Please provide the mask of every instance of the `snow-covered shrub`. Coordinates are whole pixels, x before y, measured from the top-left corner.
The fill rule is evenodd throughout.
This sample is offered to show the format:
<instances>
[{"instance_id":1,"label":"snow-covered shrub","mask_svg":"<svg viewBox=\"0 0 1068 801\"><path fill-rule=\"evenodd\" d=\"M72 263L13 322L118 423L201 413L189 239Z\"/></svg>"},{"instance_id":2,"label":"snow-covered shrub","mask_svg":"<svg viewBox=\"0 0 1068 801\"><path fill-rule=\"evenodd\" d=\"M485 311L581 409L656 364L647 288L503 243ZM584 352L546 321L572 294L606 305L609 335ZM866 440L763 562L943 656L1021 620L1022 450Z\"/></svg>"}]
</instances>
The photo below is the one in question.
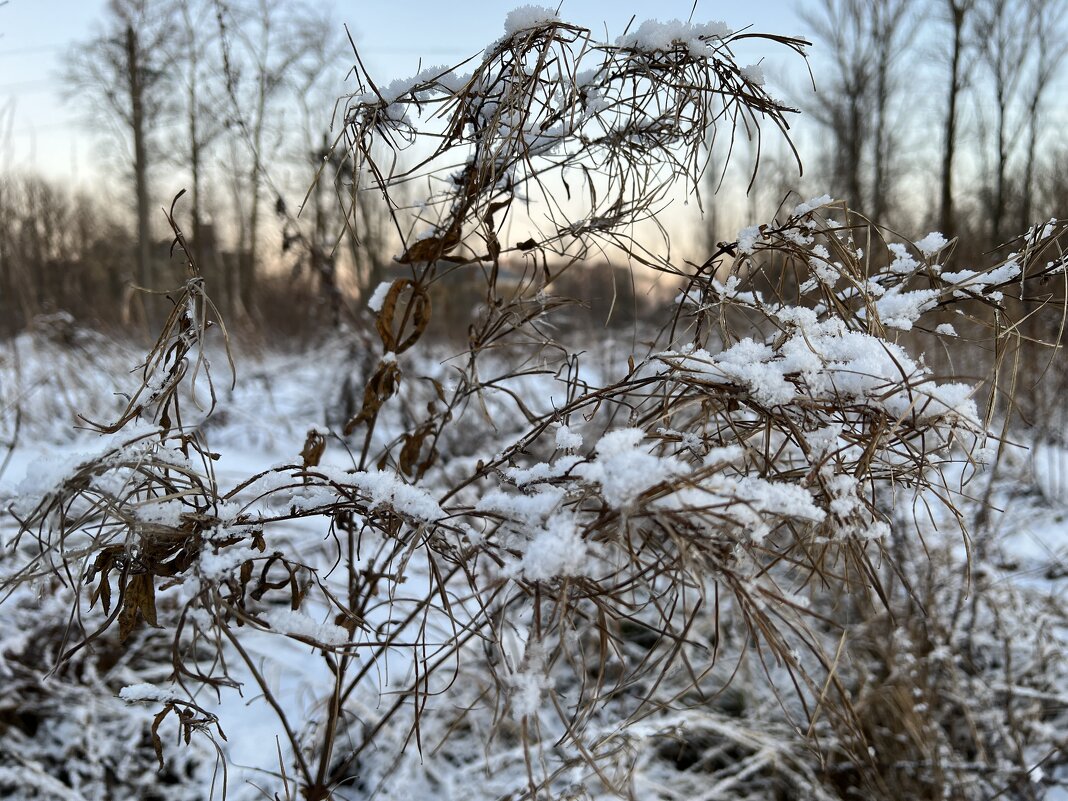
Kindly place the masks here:
<instances>
[{"instance_id":1,"label":"snow-covered shrub","mask_svg":"<svg viewBox=\"0 0 1068 801\"><path fill-rule=\"evenodd\" d=\"M396 260L408 272L373 296L380 348L348 420L332 428L312 426L282 464L264 464L235 482L218 476L210 422L214 391L180 390L211 367L204 355L211 308L196 266L134 388L98 453L39 472L10 508L21 524L0 562L5 592L44 593L57 581L69 591L69 628L40 670L63 669L71 655L159 628L172 639L167 672L124 692L181 714L189 735L216 735L203 696L242 684L276 720L282 740L257 746L278 758L277 772L255 778L272 795L308 798L467 798L477 784L490 797L827 798L902 788L887 744L909 734L890 720L894 694L943 691L936 651L962 647L956 628L941 627L939 586L918 586L919 520L965 543L970 504L964 486L996 450L983 382L936 373L923 360L923 343L954 342L958 311L972 331L988 320L997 346L1019 332L1007 321L1017 307L1049 300L1041 280L1064 266L1049 258L1065 227L1056 223L998 264L971 270L950 264L952 245L934 233L914 243L889 239L828 196L802 203L781 219L747 228L699 267L678 262L631 232L675 188L697 186L703 148L716 124L785 124L786 109L730 53L743 39L720 25L646 23L612 45L542 9L524 8L465 76L441 67L378 90L371 81L348 101L343 144L381 192L428 171L440 178ZM554 276L601 247L682 280L681 293L660 337L642 351L616 354L595 371L551 335L551 314L565 302L544 292ZM956 715L916 715L926 728L898 751L915 770L941 774L906 786L930 797L981 797L993 784L968 747L1007 748L991 731L955 733ZM432 316L428 287L454 270L481 271L487 279L466 352L434 365L421 339ZM419 155L409 172L375 159L383 145ZM925 674L891 671L897 655L926 660ZM274 670L282 653L290 679Z\"/></svg>"}]
</instances>

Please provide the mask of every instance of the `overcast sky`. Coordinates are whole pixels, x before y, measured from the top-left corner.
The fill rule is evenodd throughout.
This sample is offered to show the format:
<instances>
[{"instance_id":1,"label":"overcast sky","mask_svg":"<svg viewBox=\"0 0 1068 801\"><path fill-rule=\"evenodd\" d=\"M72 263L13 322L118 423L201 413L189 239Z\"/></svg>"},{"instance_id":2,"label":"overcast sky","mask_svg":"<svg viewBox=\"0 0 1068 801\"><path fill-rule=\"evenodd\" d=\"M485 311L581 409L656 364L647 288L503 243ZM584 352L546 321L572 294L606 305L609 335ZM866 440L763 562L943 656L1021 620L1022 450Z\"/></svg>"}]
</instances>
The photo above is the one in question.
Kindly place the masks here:
<instances>
[{"instance_id":1,"label":"overcast sky","mask_svg":"<svg viewBox=\"0 0 1068 801\"><path fill-rule=\"evenodd\" d=\"M0 7L0 168L26 167L74 182L92 181L99 139L81 129L78 117L85 111L63 99L58 76L62 60L72 44L95 34L104 15L107 0L10 0ZM426 63L450 62L476 53L501 35L504 15L521 3L516 0L393 0L332 0L338 24L348 24L372 73L384 81L414 73L419 57ZM632 18L685 19L691 14L692 0L564 0L560 16L598 32L606 30L613 40ZM693 16L695 21L721 20L738 29L751 24L766 32L789 34L800 33L793 0L702 0ZM794 69L805 70L797 59ZM338 76L339 93L345 90Z\"/></svg>"}]
</instances>

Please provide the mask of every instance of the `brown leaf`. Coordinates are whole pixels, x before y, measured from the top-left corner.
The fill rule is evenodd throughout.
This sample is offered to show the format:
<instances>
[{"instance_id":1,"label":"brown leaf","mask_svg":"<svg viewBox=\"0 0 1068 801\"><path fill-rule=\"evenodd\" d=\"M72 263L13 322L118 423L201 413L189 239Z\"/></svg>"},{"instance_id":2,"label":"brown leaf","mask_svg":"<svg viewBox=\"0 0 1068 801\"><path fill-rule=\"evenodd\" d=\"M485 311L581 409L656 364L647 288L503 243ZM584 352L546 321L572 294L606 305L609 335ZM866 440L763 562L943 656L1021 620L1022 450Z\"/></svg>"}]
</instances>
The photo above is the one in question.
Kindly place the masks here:
<instances>
[{"instance_id":1,"label":"brown leaf","mask_svg":"<svg viewBox=\"0 0 1068 801\"><path fill-rule=\"evenodd\" d=\"M506 200L492 203L489 206L483 218L483 220L491 232L496 230L494 216L496 212L509 206L513 199L510 195Z\"/></svg>"},{"instance_id":2,"label":"brown leaf","mask_svg":"<svg viewBox=\"0 0 1068 801\"><path fill-rule=\"evenodd\" d=\"M409 279L398 279L393 282L384 299L376 320L376 327L386 352L393 352L396 347L396 340L393 330L393 323L398 301L405 288L413 284Z\"/></svg>"},{"instance_id":3,"label":"brown leaf","mask_svg":"<svg viewBox=\"0 0 1068 801\"><path fill-rule=\"evenodd\" d=\"M425 331L431 318L431 303L430 298L425 289L420 286L415 288L412 298L409 302L413 306L411 317L413 330L396 348L397 353L403 352L415 344Z\"/></svg>"},{"instance_id":4,"label":"brown leaf","mask_svg":"<svg viewBox=\"0 0 1068 801\"><path fill-rule=\"evenodd\" d=\"M358 414L348 421L344 429L344 433L347 437L362 423L374 419L382 405L396 393L400 380L400 371L395 361L382 361L378 366L365 388L362 408Z\"/></svg>"},{"instance_id":5,"label":"brown leaf","mask_svg":"<svg viewBox=\"0 0 1068 801\"><path fill-rule=\"evenodd\" d=\"M308 431L305 443L301 453L304 468L314 467L319 465L326 446L326 438L316 430L313 429Z\"/></svg>"},{"instance_id":6,"label":"brown leaf","mask_svg":"<svg viewBox=\"0 0 1068 801\"><path fill-rule=\"evenodd\" d=\"M399 466L402 472L410 476L414 476L418 465L418 461L426 437L431 433L430 425L423 425L413 433L404 435L404 444L401 450Z\"/></svg>"},{"instance_id":7,"label":"brown leaf","mask_svg":"<svg viewBox=\"0 0 1068 801\"><path fill-rule=\"evenodd\" d=\"M158 733L158 729L164 719L174 707L168 703L154 718L151 728L151 736L152 742L159 764L160 771L164 768L163 747L162 741Z\"/></svg>"},{"instance_id":8,"label":"brown leaf","mask_svg":"<svg viewBox=\"0 0 1068 801\"><path fill-rule=\"evenodd\" d=\"M123 597L123 608L119 615L120 635L120 641L125 641L135 627L139 617L145 620L150 626L157 627L157 620L155 602L155 591L152 574L135 574L127 583Z\"/></svg>"},{"instance_id":9,"label":"brown leaf","mask_svg":"<svg viewBox=\"0 0 1068 801\"><path fill-rule=\"evenodd\" d=\"M111 599L112 595L111 590L110 583L107 576L107 571L101 574L100 582L97 591L102 604L103 610L106 616L110 614Z\"/></svg>"},{"instance_id":10,"label":"brown leaf","mask_svg":"<svg viewBox=\"0 0 1068 801\"><path fill-rule=\"evenodd\" d=\"M429 237L415 242L400 256L395 260L401 264L424 263L435 262L458 245L460 239L458 230L454 231L450 229L443 237Z\"/></svg>"}]
</instances>

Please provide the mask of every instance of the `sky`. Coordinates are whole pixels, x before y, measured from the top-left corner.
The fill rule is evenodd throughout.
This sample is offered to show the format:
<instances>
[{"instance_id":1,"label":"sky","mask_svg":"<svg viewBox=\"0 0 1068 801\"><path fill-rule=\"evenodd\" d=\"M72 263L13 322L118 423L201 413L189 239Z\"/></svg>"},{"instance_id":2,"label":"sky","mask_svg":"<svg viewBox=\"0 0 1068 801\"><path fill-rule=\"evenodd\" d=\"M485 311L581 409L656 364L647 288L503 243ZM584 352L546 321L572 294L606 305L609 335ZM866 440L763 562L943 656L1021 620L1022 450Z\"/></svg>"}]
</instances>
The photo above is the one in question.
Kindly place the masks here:
<instances>
[{"instance_id":1,"label":"sky","mask_svg":"<svg viewBox=\"0 0 1068 801\"><path fill-rule=\"evenodd\" d=\"M7 0L0 0L0 168L27 168L76 184L92 183L101 176L94 166L98 160L100 136L84 129L81 119L85 111L64 97L59 76L64 56L75 42L92 37L105 14L106 0ZM425 64L457 61L478 52L501 35L505 14L520 4L517 0L389 0L324 0L332 4L338 23L349 27L372 74L384 82L414 73L420 56ZM614 38L623 31L631 17L667 19L690 17L693 0L562 0L561 17ZM799 32L794 0L700 0L692 19L701 22L719 19L738 29L751 24L766 32L793 34ZM796 58L792 69L803 72L805 66ZM339 75L339 94L345 92ZM540 0L544 5L560 0Z\"/></svg>"}]
</instances>

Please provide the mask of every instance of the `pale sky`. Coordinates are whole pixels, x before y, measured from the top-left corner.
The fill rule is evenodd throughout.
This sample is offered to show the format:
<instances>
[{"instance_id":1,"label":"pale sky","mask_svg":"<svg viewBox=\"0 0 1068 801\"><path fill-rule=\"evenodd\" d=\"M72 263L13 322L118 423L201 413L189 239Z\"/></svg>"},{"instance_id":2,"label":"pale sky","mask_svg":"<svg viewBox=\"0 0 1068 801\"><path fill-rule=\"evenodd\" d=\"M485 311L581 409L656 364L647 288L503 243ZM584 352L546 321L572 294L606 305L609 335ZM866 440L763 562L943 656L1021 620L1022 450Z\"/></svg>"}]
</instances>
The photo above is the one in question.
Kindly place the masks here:
<instances>
[{"instance_id":1,"label":"pale sky","mask_svg":"<svg viewBox=\"0 0 1068 801\"><path fill-rule=\"evenodd\" d=\"M61 61L72 43L92 36L103 18L107 0L10 0L0 7L0 168L28 168L74 183L92 182L98 173L92 168L98 156L98 138L79 122L85 110L63 100L60 82ZM522 3L518 0L393 0L330 0L339 24L347 23L375 80L386 81L414 73L420 56L425 64L456 61L479 52L502 34L505 14ZM562 0L561 17L601 33L607 28L610 40L621 33L629 20L689 18L693 0ZM800 27L793 10L796 0L702 0L693 15L695 21L721 20L738 29L750 24L765 33L797 34ZM805 71L800 59L794 59L793 70ZM345 90L338 76L339 94ZM547 5L558 0L540 0Z\"/></svg>"}]
</instances>

